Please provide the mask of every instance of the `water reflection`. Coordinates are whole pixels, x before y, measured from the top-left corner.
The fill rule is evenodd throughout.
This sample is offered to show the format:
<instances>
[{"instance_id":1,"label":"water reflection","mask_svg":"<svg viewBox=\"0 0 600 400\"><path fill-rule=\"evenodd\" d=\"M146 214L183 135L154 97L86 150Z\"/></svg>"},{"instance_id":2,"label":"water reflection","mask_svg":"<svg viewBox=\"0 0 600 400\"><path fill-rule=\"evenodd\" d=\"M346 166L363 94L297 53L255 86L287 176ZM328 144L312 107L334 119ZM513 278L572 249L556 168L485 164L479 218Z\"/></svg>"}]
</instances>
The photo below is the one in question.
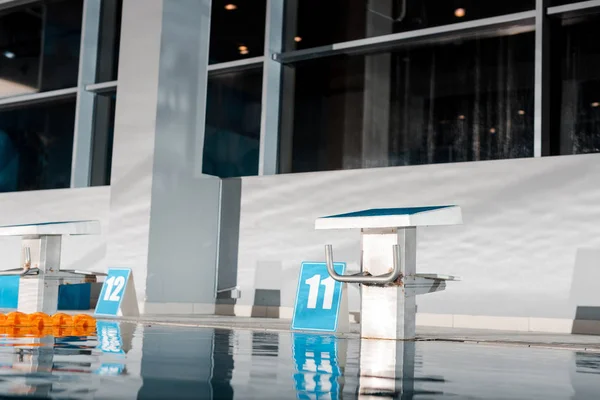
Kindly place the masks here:
<instances>
[{"instance_id":1,"label":"water reflection","mask_svg":"<svg viewBox=\"0 0 600 400\"><path fill-rule=\"evenodd\" d=\"M361 339L360 364L360 380L359 393L361 398L369 398L373 397L382 398L410 398L413 391L415 351L415 342L402 342Z\"/></svg>"},{"instance_id":2,"label":"water reflection","mask_svg":"<svg viewBox=\"0 0 600 400\"><path fill-rule=\"evenodd\" d=\"M338 339L334 336L323 336L300 334L293 334L293 354L295 367L294 380L298 399L338 399L342 390L342 379L347 349L347 340Z\"/></svg>"},{"instance_id":3,"label":"water reflection","mask_svg":"<svg viewBox=\"0 0 600 400\"><path fill-rule=\"evenodd\" d=\"M395 342L299 333L281 333L139 325L101 321L97 325L97 333L88 336L36 335L15 330L0 336L0 395L60 398L227 399L288 399L394 398L405 399L438 398L503 399L592 399L600 388L600 353L432 342Z\"/></svg>"}]
</instances>

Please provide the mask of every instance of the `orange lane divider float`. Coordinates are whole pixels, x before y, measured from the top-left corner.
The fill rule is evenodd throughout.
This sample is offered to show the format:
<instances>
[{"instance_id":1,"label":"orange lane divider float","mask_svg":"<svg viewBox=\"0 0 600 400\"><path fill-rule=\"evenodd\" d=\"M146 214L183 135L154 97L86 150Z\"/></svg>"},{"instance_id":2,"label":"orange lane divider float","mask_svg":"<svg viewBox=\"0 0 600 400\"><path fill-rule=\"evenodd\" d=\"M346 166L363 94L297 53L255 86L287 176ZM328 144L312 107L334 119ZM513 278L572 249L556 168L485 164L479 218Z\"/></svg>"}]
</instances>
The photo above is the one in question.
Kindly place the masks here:
<instances>
[{"instance_id":1,"label":"orange lane divider float","mask_svg":"<svg viewBox=\"0 0 600 400\"><path fill-rule=\"evenodd\" d=\"M0 334L6 334L14 337L21 336L27 336L40 337L48 335L52 335L57 337L72 336L90 336L94 334L96 329L96 319L89 315L83 314L72 316L62 313L58 313L51 316L41 312L37 312L29 314L16 311L5 314L0 314Z\"/></svg>"}]
</instances>

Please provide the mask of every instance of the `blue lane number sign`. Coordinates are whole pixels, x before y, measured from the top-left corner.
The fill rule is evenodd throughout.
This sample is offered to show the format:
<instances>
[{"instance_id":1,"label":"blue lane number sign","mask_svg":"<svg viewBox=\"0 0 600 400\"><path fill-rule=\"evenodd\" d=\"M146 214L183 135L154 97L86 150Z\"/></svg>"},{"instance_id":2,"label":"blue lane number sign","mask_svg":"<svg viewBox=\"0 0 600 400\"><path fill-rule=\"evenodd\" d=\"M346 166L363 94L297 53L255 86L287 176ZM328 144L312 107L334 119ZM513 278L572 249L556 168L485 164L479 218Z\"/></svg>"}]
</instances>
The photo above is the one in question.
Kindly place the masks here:
<instances>
[{"instance_id":1,"label":"blue lane number sign","mask_svg":"<svg viewBox=\"0 0 600 400\"><path fill-rule=\"evenodd\" d=\"M115 316L120 315L119 311L121 310L124 298L128 293L128 286L132 286L130 269L126 269L110 268L101 290L96 308L95 313L101 315Z\"/></svg>"},{"instance_id":2,"label":"blue lane number sign","mask_svg":"<svg viewBox=\"0 0 600 400\"><path fill-rule=\"evenodd\" d=\"M330 277L325 263L311 262L304 262L301 267L294 310L292 325L292 329L297 330L309 330L329 332L335 332L338 327L338 319L343 298L343 284ZM346 266L346 263L335 263L334 268L338 274L344 274Z\"/></svg>"}]
</instances>

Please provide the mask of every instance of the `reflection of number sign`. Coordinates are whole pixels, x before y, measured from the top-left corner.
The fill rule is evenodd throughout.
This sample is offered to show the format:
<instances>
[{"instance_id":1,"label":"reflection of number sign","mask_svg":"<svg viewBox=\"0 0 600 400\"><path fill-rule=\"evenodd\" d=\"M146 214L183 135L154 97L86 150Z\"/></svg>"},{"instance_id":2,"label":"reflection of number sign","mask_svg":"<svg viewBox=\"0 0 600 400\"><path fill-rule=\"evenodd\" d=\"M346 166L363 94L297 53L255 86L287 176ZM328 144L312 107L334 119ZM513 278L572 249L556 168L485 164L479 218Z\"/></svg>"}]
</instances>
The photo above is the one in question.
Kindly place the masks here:
<instances>
[{"instance_id":1,"label":"reflection of number sign","mask_svg":"<svg viewBox=\"0 0 600 400\"><path fill-rule=\"evenodd\" d=\"M98 347L103 353L124 354L119 324L117 322L107 321L97 321L97 333Z\"/></svg>"},{"instance_id":2,"label":"reflection of number sign","mask_svg":"<svg viewBox=\"0 0 600 400\"><path fill-rule=\"evenodd\" d=\"M120 364L104 363L94 372L99 375L112 376L117 376L122 374L125 368L124 364Z\"/></svg>"},{"instance_id":3,"label":"reflection of number sign","mask_svg":"<svg viewBox=\"0 0 600 400\"><path fill-rule=\"evenodd\" d=\"M296 370L294 376L295 386L298 399L305 400L338 399L340 395L340 387L338 379L341 375L341 370L338 363L337 344L337 339L333 336L320 336L294 333L293 336L293 354Z\"/></svg>"},{"instance_id":4,"label":"reflection of number sign","mask_svg":"<svg viewBox=\"0 0 600 400\"><path fill-rule=\"evenodd\" d=\"M97 348L101 350L104 353L123 355L125 355L125 351L123 349L123 343L119 323L110 321L97 321L96 325L97 331L97 339L98 343ZM96 374L103 375L108 375L112 376L121 375L125 369L125 365L121 363L103 363L95 372Z\"/></svg>"},{"instance_id":5,"label":"reflection of number sign","mask_svg":"<svg viewBox=\"0 0 600 400\"><path fill-rule=\"evenodd\" d=\"M292 324L292 329L323 331L333 332L338 330L338 317L341 313L343 318L347 318L347 303L343 284L332 279L329 275L325 263L304 262L301 267ZM338 274L344 274L346 263L335 263L334 268ZM344 305L340 314L341 305Z\"/></svg>"},{"instance_id":6,"label":"reflection of number sign","mask_svg":"<svg viewBox=\"0 0 600 400\"><path fill-rule=\"evenodd\" d=\"M135 290L133 284L133 277L130 269L111 268L108 272L107 277L104 282L98 301L96 308L95 313L99 315L107 315L111 316L124 315L132 316L138 314L137 305L137 301L135 297Z\"/></svg>"}]
</instances>

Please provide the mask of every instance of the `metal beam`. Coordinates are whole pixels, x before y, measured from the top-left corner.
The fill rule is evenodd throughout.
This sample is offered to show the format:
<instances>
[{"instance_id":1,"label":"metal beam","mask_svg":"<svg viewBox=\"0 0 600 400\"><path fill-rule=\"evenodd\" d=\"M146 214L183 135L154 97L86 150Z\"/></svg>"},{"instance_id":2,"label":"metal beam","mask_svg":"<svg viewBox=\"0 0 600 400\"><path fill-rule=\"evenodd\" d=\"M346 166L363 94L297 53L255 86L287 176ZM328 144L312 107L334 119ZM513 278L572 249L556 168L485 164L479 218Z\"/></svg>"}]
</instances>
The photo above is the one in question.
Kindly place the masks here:
<instances>
[{"instance_id":1,"label":"metal beam","mask_svg":"<svg viewBox=\"0 0 600 400\"><path fill-rule=\"evenodd\" d=\"M534 140L533 157L540 157L543 155L549 155L550 104L549 55L550 48L549 43L550 25L550 21L546 13L549 4L549 0L536 0L535 60L534 108Z\"/></svg>"},{"instance_id":2,"label":"metal beam","mask_svg":"<svg viewBox=\"0 0 600 400\"><path fill-rule=\"evenodd\" d=\"M600 12L600 0L592 0L588 1L584 1L560 6L550 7L547 8L547 14L553 16L570 17L584 15L588 15L592 11L596 12Z\"/></svg>"},{"instance_id":3,"label":"metal beam","mask_svg":"<svg viewBox=\"0 0 600 400\"><path fill-rule=\"evenodd\" d=\"M103 93L112 91L116 90L116 89L118 85L118 81L116 79L115 81L111 81L93 84L86 85L85 88L86 91L96 93Z\"/></svg>"},{"instance_id":4,"label":"metal beam","mask_svg":"<svg viewBox=\"0 0 600 400\"><path fill-rule=\"evenodd\" d=\"M198 111L195 113L196 119L196 123L195 127L196 131L194 147L195 160L194 163L194 176L197 178L203 176L203 170L204 150L206 130L207 90L208 86L209 60L211 21L212 0L200 0L199 8L202 10L198 18L198 23L200 27L200 32L197 50L199 70L197 78L196 97L197 100L195 106Z\"/></svg>"},{"instance_id":5,"label":"metal beam","mask_svg":"<svg viewBox=\"0 0 600 400\"><path fill-rule=\"evenodd\" d=\"M36 2L39 2L39 0L0 0L0 10L21 6Z\"/></svg>"},{"instance_id":6,"label":"metal beam","mask_svg":"<svg viewBox=\"0 0 600 400\"><path fill-rule=\"evenodd\" d=\"M273 54L271 58L284 64L342 54L362 54L387 51L402 47L452 42L458 39L464 40L473 37L481 38L501 36L533 31L535 26L536 11L524 12L460 23L452 24L436 27L386 35L338 43L309 49Z\"/></svg>"},{"instance_id":7,"label":"metal beam","mask_svg":"<svg viewBox=\"0 0 600 400\"><path fill-rule=\"evenodd\" d=\"M256 57L233 61L215 64L208 65L208 72L210 76L233 71L238 71L251 68L254 68L263 64L265 58L264 56Z\"/></svg>"},{"instance_id":8,"label":"metal beam","mask_svg":"<svg viewBox=\"0 0 600 400\"><path fill-rule=\"evenodd\" d=\"M90 183L90 179L92 152L92 146L95 94L86 90L86 86L95 82L96 73L101 6L101 0L84 0L81 34L79 64L78 89L75 117L75 125L71 174L71 187L87 187Z\"/></svg>"},{"instance_id":9,"label":"metal beam","mask_svg":"<svg viewBox=\"0 0 600 400\"><path fill-rule=\"evenodd\" d=\"M283 50L284 2L280 0L267 0L265 44L264 52L267 57L264 62L263 73L263 82L261 114L261 125L259 151L259 162L258 175L273 175L277 173L278 145L279 128L281 101L282 65L269 56L279 53Z\"/></svg>"},{"instance_id":10,"label":"metal beam","mask_svg":"<svg viewBox=\"0 0 600 400\"><path fill-rule=\"evenodd\" d=\"M34 104L54 100L73 97L77 95L78 90L75 86L74 88L69 88L56 90L45 92L21 95L7 97L5 98L0 98L0 109L11 108L15 106Z\"/></svg>"},{"instance_id":11,"label":"metal beam","mask_svg":"<svg viewBox=\"0 0 600 400\"><path fill-rule=\"evenodd\" d=\"M281 81L280 103L278 105L279 111L278 156L278 174L292 173L293 169L293 145L295 102L295 91L296 73L294 65L283 65ZM283 50L294 48L296 44L295 39L297 35L297 22L298 0L285 0L285 7L284 24L285 28L283 37L284 41Z\"/></svg>"}]
</instances>

